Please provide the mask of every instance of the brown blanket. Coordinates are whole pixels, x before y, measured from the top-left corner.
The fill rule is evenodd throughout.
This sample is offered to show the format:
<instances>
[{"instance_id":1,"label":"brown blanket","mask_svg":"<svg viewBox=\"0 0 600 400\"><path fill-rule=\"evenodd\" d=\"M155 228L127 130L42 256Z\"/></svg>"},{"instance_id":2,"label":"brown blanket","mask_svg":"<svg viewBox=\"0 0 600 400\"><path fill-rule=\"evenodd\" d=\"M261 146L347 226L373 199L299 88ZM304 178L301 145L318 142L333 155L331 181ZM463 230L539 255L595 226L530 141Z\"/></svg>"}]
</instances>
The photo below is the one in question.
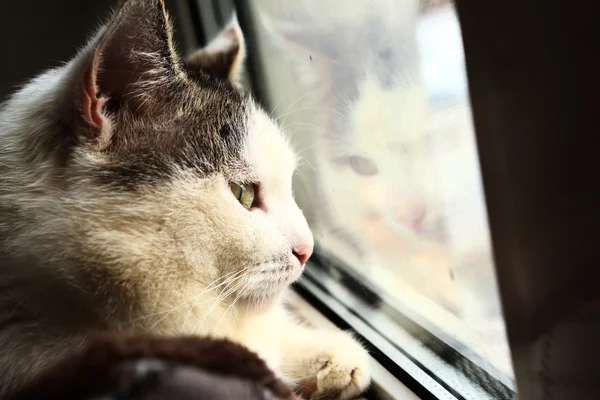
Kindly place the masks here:
<instances>
[{"instance_id":1,"label":"brown blanket","mask_svg":"<svg viewBox=\"0 0 600 400\"><path fill-rule=\"evenodd\" d=\"M86 349L71 356L39 375L37 379L11 398L11 400L59 400L271 400L287 400L298 399L286 385L275 376L258 356L239 345L227 340L187 337L175 338L130 337L126 338L103 338L92 342Z\"/></svg>"}]
</instances>

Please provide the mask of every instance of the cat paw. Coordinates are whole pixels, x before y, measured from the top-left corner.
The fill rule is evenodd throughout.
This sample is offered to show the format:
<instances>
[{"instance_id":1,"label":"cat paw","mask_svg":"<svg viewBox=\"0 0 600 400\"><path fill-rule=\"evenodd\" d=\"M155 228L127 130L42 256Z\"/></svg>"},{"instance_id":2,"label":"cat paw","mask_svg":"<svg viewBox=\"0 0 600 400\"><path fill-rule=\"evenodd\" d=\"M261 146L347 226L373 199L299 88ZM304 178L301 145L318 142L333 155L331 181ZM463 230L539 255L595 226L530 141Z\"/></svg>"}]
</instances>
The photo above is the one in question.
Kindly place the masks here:
<instances>
[{"instance_id":1,"label":"cat paw","mask_svg":"<svg viewBox=\"0 0 600 400\"><path fill-rule=\"evenodd\" d=\"M342 400L351 399L365 391L370 383L369 359L368 354L357 342L348 335L344 334L336 337L335 343L331 343L327 350L312 359L308 372L312 379L303 382L304 392L312 399L333 399Z\"/></svg>"}]
</instances>

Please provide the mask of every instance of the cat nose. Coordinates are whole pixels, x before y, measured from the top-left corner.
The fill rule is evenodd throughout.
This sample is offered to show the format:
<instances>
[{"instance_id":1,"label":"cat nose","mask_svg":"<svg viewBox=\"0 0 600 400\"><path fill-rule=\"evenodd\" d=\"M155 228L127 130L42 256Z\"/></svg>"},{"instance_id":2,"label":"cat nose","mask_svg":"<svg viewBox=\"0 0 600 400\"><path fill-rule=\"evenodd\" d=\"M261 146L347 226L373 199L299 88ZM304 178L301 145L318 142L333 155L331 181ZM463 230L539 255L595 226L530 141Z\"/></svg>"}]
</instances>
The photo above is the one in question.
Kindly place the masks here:
<instances>
[{"instance_id":1,"label":"cat nose","mask_svg":"<svg viewBox=\"0 0 600 400\"><path fill-rule=\"evenodd\" d=\"M295 257L299 260L301 266L303 267L312 254L314 249L314 246L312 238L304 241L302 244L293 246L292 252Z\"/></svg>"},{"instance_id":2,"label":"cat nose","mask_svg":"<svg viewBox=\"0 0 600 400\"><path fill-rule=\"evenodd\" d=\"M396 220L405 224L416 230L420 229L424 222L427 216L428 212L427 207L424 202L416 201L403 202L404 203L397 207L395 214Z\"/></svg>"}]
</instances>

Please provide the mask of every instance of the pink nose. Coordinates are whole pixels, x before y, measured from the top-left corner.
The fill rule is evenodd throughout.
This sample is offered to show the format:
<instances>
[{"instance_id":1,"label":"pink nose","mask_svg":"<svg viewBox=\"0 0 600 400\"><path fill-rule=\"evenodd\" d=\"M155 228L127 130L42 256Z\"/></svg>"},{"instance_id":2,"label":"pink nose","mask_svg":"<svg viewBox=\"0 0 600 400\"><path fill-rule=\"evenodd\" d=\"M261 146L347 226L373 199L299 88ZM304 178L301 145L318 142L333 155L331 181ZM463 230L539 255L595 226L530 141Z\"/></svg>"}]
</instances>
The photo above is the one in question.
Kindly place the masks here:
<instances>
[{"instance_id":1,"label":"pink nose","mask_svg":"<svg viewBox=\"0 0 600 400\"><path fill-rule=\"evenodd\" d=\"M394 216L397 221L407 225L415 230L419 230L423 224L427 216L427 208L425 203L417 201L410 201L402 204L395 210L395 214Z\"/></svg>"},{"instance_id":2,"label":"pink nose","mask_svg":"<svg viewBox=\"0 0 600 400\"><path fill-rule=\"evenodd\" d=\"M311 255L312 255L314 247L313 240L302 243L304 244L293 247L293 254L299 261L301 266L304 266Z\"/></svg>"}]
</instances>

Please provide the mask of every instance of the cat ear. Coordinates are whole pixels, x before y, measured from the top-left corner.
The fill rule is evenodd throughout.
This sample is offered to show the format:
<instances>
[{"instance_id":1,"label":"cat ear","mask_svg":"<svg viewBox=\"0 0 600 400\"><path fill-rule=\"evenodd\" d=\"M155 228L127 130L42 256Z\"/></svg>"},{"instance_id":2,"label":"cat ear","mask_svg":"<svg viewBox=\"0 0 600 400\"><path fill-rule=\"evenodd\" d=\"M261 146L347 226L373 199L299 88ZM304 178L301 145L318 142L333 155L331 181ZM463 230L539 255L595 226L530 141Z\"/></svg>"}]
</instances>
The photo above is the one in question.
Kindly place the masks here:
<instances>
[{"instance_id":1,"label":"cat ear","mask_svg":"<svg viewBox=\"0 0 600 400\"><path fill-rule=\"evenodd\" d=\"M141 112L152 104L152 96L156 94L158 88L163 87L177 78L178 60L172 41L172 30L163 0L124 0L112 20L98 35L84 54L83 62L80 68L81 84L77 88L79 95L77 99L84 120L92 127L98 129L105 129L108 122L105 113L105 108L115 109L126 107L134 112Z\"/></svg>"},{"instance_id":2,"label":"cat ear","mask_svg":"<svg viewBox=\"0 0 600 400\"><path fill-rule=\"evenodd\" d=\"M234 82L239 81L243 69L243 65L246 56L245 41L235 13L228 25L211 41L203 48L190 55L186 61L190 64L196 65L209 72L221 78Z\"/></svg>"}]
</instances>

